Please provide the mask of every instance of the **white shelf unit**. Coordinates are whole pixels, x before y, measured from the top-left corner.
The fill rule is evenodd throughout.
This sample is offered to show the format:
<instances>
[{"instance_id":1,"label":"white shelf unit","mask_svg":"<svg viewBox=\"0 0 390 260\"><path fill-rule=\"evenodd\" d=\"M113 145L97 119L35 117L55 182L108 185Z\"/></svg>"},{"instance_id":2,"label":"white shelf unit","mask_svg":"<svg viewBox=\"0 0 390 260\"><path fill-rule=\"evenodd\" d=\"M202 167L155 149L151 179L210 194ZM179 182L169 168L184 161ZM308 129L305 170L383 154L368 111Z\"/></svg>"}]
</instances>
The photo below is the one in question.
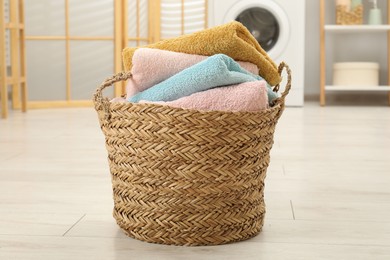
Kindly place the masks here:
<instances>
[{"instance_id":1,"label":"white shelf unit","mask_svg":"<svg viewBox=\"0 0 390 260\"><path fill-rule=\"evenodd\" d=\"M327 32L354 32L358 33L365 32L385 32L390 31L390 25L332 25L328 24L324 26L324 30Z\"/></svg>"},{"instance_id":2,"label":"white shelf unit","mask_svg":"<svg viewBox=\"0 0 390 260\"><path fill-rule=\"evenodd\" d=\"M388 96L389 104L390 106L390 0L387 1L388 24L380 25L345 25L325 24L325 0L320 0L320 103L323 107L326 103L326 91L356 91L379 92L388 92ZM332 34L353 33L387 33L387 40L388 44L387 55L387 63L388 85L382 86L342 86L326 85L326 51L325 40L326 34Z\"/></svg>"},{"instance_id":3,"label":"white shelf unit","mask_svg":"<svg viewBox=\"0 0 390 260\"><path fill-rule=\"evenodd\" d=\"M390 86L340 86L330 85L326 85L325 88L325 90L334 91L376 91L378 92L383 91L385 92L390 91Z\"/></svg>"}]
</instances>

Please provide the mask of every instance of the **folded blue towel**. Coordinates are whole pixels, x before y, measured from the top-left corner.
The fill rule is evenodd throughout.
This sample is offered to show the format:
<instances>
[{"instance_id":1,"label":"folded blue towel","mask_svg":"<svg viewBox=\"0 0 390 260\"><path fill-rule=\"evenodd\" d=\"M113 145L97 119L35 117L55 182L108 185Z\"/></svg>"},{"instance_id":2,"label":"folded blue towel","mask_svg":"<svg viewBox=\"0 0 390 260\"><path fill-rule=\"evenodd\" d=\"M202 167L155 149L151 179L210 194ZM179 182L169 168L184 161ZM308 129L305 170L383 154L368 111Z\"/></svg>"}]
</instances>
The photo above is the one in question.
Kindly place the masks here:
<instances>
[{"instance_id":1,"label":"folded blue towel","mask_svg":"<svg viewBox=\"0 0 390 260\"><path fill-rule=\"evenodd\" d=\"M128 101L135 103L139 102L140 100L151 101L172 101L191 94L216 87L230 85L259 80L263 80L260 76L252 74L244 69L236 62L228 56L223 54L216 54L180 72L158 84L135 95L129 98ZM278 95L269 88L268 94L269 102L276 98Z\"/></svg>"}]
</instances>

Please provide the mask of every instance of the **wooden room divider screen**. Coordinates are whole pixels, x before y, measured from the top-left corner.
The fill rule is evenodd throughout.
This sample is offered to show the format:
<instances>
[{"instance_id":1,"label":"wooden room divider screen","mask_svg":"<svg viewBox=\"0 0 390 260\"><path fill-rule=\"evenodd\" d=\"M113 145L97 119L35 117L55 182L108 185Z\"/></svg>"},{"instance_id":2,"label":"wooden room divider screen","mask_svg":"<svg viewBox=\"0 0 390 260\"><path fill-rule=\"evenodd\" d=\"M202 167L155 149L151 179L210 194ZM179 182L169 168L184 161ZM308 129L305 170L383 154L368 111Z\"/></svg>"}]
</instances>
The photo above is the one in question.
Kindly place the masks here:
<instances>
[{"instance_id":1,"label":"wooden room divider screen","mask_svg":"<svg viewBox=\"0 0 390 260\"><path fill-rule=\"evenodd\" d=\"M29 89L28 108L91 106L91 95L104 78L112 74L122 71L121 51L128 46L139 46L202 29L207 27L207 0L61 0L25 0L25 6L26 55L27 81ZM112 96L120 96L124 91L123 83L115 86ZM201 17L202 21L194 23L194 17Z\"/></svg>"},{"instance_id":2,"label":"wooden room divider screen","mask_svg":"<svg viewBox=\"0 0 390 260\"><path fill-rule=\"evenodd\" d=\"M12 106L14 108L21 108L24 113L27 108L27 96L25 59L24 20L23 0L0 0L0 85L1 107L1 117L5 119L8 115L8 96L9 86L11 86Z\"/></svg>"}]
</instances>

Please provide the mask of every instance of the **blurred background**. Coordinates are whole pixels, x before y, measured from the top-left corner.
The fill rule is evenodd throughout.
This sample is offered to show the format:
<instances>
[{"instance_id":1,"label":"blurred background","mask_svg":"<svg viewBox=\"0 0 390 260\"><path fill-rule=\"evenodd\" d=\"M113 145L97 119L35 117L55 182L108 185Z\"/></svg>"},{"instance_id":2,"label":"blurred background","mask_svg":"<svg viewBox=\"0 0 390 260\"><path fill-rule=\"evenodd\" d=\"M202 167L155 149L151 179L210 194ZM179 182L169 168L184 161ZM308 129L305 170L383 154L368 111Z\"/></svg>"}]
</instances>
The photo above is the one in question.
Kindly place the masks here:
<instances>
[{"instance_id":1,"label":"blurred background","mask_svg":"<svg viewBox=\"0 0 390 260\"><path fill-rule=\"evenodd\" d=\"M379 85L388 87L388 31L387 20L388 0L379 0L377 4L382 16L381 21L383 28L378 30L341 30L334 33L331 28L328 32L324 26L336 24L336 1L242 0L82 0L1 0L2 25L1 49L2 109L37 108L91 106L91 96L98 85L107 77L122 70L121 50L129 46L141 46L161 40L191 33L234 20L242 22L260 42L275 62L285 61L292 67L294 79L292 96L287 100L289 106L304 106L304 100L319 102L321 91L325 92L325 85L331 85L333 80L332 65L337 62L376 62L379 66L378 73ZM351 92L347 91L327 92L328 100L344 98L353 100L368 99L378 104L387 104L388 98L385 87L380 91ZM372 3L368 1L354 1L363 5L363 24L368 23ZM123 85L117 85L110 95L117 96L123 93ZM321 84L321 77L325 77L325 82ZM321 60L321 56L326 57L326 61ZM326 67L321 68L322 61Z\"/></svg>"}]
</instances>

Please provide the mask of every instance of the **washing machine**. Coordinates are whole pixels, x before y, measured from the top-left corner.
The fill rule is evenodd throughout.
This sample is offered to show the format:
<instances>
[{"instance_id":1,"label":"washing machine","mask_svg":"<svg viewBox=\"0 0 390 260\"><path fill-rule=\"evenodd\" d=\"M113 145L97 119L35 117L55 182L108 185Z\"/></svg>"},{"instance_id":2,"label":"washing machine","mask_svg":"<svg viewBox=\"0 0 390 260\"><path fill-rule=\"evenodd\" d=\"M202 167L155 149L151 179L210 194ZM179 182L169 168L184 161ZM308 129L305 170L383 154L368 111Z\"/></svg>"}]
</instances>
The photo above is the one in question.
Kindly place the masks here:
<instances>
[{"instance_id":1,"label":"washing machine","mask_svg":"<svg viewBox=\"0 0 390 260\"><path fill-rule=\"evenodd\" d=\"M286 100L286 106L303 106L304 102L304 73L305 29L305 0L209 0L209 15L209 27L223 24L235 20L240 22L245 25L254 37L273 60L278 64L282 61L286 62L292 71L292 88ZM281 83L284 87L285 80ZM281 88L282 92L285 89Z\"/></svg>"}]
</instances>

